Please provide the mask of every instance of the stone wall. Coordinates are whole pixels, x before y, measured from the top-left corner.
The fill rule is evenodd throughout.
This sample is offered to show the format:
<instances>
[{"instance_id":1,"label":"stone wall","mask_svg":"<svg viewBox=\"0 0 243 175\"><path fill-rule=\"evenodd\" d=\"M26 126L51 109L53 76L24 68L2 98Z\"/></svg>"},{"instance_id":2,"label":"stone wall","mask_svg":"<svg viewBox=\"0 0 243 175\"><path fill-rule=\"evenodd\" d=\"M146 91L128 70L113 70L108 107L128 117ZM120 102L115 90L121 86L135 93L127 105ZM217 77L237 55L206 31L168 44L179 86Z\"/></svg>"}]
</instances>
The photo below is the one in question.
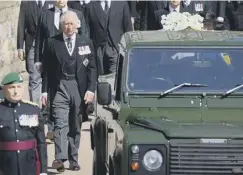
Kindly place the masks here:
<instances>
[{"instance_id":1,"label":"stone wall","mask_svg":"<svg viewBox=\"0 0 243 175\"><path fill-rule=\"evenodd\" d=\"M17 45L16 41L17 37L17 25L19 12L19 8L20 2L15 0L10 1L4 1L0 0L0 78L1 80L3 76L11 71L24 72L25 70L25 63L24 61L20 61L17 56L17 51L16 47Z\"/></svg>"}]
</instances>

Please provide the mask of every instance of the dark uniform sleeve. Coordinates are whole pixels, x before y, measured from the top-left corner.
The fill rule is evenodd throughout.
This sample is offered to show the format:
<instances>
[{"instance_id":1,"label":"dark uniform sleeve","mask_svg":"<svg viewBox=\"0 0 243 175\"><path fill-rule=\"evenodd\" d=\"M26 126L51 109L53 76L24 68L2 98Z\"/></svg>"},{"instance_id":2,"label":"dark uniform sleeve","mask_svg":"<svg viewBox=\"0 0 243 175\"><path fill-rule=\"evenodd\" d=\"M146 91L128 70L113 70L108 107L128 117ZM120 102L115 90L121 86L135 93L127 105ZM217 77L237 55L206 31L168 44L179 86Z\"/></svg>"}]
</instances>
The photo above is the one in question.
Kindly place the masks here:
<instances>
[{"instance_id":1,"label":"dark uniform sleeve","mask_svg":"<svg viewBox=\"0 0 243 175\"><path fill-rule=\"evenodd\" d=\"M91 54L89 56L89 61L90 63L88 65L88 89L86 90L93 92L95 92L96 88L97 72L96 62L95 58L95 54L93 44L91 40L90 39L90 44L89 44L91 52Z\"/></svg>"},{"instance_id":2,"label":"dark uniform sleeve","mask_svg":"<svg viewBox=\"0 0 243 175\"><path fill-rule=\"evenodd\" d=\"M36 135L37 145L38 153L40 161L40 172L43 173L47 173L47 146L45 138L45 132L44 127L45 119L39 115L39 125L37 129Z\"/></svg>"},{"instance_id":3,"label":"dark uniform sleeve","mask_svg":"<svg viewBox=\"0 0 243 175\"><path fill-rule=\"evenodd\" d=\"M23 49L23 48L25 37L26 21L25 23L26 19L25 21L26 13L25 15L26 8L24 4L26 2L21 1L19 15L18 21L17 36L17 49Z\"/></svg>"}]
</instances>

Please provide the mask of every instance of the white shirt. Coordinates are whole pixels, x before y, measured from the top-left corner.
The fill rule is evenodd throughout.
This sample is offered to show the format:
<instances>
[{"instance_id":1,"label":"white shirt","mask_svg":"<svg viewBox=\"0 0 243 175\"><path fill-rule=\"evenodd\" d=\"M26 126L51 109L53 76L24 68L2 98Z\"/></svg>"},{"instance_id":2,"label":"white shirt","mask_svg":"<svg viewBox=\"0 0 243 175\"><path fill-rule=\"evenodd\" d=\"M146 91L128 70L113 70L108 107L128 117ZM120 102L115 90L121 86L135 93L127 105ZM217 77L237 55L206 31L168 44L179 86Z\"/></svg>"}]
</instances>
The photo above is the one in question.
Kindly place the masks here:
<instances>
[{"instance_id":1,"label":"white shirt","mask_svg":"<svg viewBox=\"0 0 243 175\"><path fill-rule=\"evenodd\" d=\"M191 0L183 0L183 3L186 5L184 6L189 6L191 2Z\"/></svg>"},{"instance_id":2,"label":"white shirt","mask_svg":"<svg viewBox=\"0 0 243 175\"><path fill-rule=\"evenodd\" d=\"M59 22L60 18L60 14L61 12L59 8L55 7L55 8L54 23L57 29L59 30L59 27L60 23ZM67 6L63 8L62 9L63 13L67 11L68 11L68 7Z\"/></svg>"},{"instance_id":3,"label":"white shirt","mask_svg":"<svg viewBox=\"0 0 243 175\"><path fill-rule=\"evenodd\" d=\"M80 0L80 4L83 5L83 4L87 4L91 1L89 0Z\"/></svg>"},{"instance_id":4,"label":"white shirt","mask_svg":"<svg viewBox=\"0 0 243 175\"><path fill-rule=\"evenodd\" d=\"M172 5L169 5L169 11L172 12L175 10L177 11L175 12L180 12L180 5L176 6L178 7L176 8L175 9L170 6Z\"/></svg>"},{"instance_id":5,"label":"white shirt","mask_svg":"<svg viewBox=\"0 0 243 175\"><path fill-rule=\"evenodd\" d=\"M105 10L105 1L103 0L101 0L101 5L103 10ZM108 8L110 8L111 4L111 0L107 0L108 4Z\"/></svg>"},{"instance_id":6,"label":"white shirt","mask_svg":"<svg viewBox=\"0 0 243 175\"><path fill-rule=\"evenodd\" d=\"M44 6L45 0L41 0L42 2L42 8ZM38 0L36 0L37 6L38 4Z\"/></svg>"},{"instance_id":7,"label":"white shirt","mask_svg":"<svg viewBox=\"0 0 243 175\"><path fill-rule=\"evenodd\" d=\"M72 55L75 45L76 41L76 33L75 33L70 37L69 37L65 34L63 32L63 38L65 42L65 44L70 56ZM72 48L71 53L69 50L67 44L67 39L70 38L71 38Z\"/></svg>"}]
</instances>

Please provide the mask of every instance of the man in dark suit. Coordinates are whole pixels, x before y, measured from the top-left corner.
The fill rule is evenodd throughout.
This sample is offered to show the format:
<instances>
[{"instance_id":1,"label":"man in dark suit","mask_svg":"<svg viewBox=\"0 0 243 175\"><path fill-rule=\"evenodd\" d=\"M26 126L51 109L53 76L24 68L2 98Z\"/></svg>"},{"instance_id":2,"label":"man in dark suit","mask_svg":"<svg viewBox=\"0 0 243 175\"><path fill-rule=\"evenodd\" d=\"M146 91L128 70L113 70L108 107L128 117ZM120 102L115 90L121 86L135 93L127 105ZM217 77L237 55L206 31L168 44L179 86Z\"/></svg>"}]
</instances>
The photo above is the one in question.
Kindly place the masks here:
<instances>
[{"instance_id":1,"label":"man in dark suit","mask_svg":"<svg viewBox=\"0 0 243 175\"><path fill-rule=\"evenodd\" d=\"M161 23L161 19L162 15L167 15L172 12L179 12L183 13L184 12L188 12L191 14L199 14L202 16L206 16L206 14L212 12L212 6L211 2L192 1L188 0L180 1L182 0L171 0L166 4L168 5L164 8L160 10L155 11L156 24L155 28L156 30L163 29L163 27Z\"/></svg>"},{"instance_id":2,"label":"man in dark suit","mask_svg":"<svg viewBox=\"0 0 243 175\"><path fill-rule=\"evenodd\" d=\"M86 35L80 35L76 33L77 23L78 18L76 13L72 11L68 11L62 15L60 21L63 33L50 38L46 42L44 51L43 74L42 101L43 105L47 105L47 94L51 93L51 105L54 122L55 146L55 159L53 162L52 167L56 169L60 172L64 172L64 167L63 163L69 159L70 169L76 171L80 170L80 167L78 163L78 151L80 142L81 126L83 120L84 122L85 104L92 103L96 86L97 72L96 73L95 55L92 42Z\"/></svg>"},{"instance_id":3,"label":"man in dark suit","mask_svg":"<svg viewBox=\"0 0 243 175\"><path fill-rule=\"evenodd\" d=\"M56 3L55 7L45 10L43 12L39 20L38 28L36 33L35 50L35 63L37 67L41 67L42 58L43 54L43 46L47 38L54 36L62 32L59 29L59 23L60 15L66 11L71 10L78 14L77 15L79 19L79 22L78 33L84 35L89 36L88 28L83 14L81 11L79 11L72 9L68 8L67 4L67 0L57 0ZM48 108L49 105L44 108L43 109L43 113L46 113L48 117L47 124L48 122L48 127L47 138L52 140L53 138L53 125L51 112L52 112L50 109L48 112ZM53 98L50 95L49 98Z\"/></svg>"},{"instance_id":4,"label":"man in dark suit","mask_svg":"<svg viewBox=\"0 0 243 175\"><path fill-rule=\"evenodd\" d=\"M111 1L106 0L106 1L91 1L87 7L87 16L89 24L90 30L90 36L94 43L94 45L97 55L97 63L99 75L110 74L116 72L116 68L119 50L118 44L122 36L125 32L132 31L132 26L130 13L128 3L125 1Z\"/></svg>"},{"instance_id":5,"label":"man in dark suit","mask_svg":"<svg viewBox=\"0 0 243 175\"><path fill-rule=\"evenodd\" d=\"M59 29L59 23L60 15L69 10L71 10L78 14L77 15L79 19L79 23L78 32L79 34L89 36L87 25L85 20L84 15L81 11L79 11L72 9L67 6L67 0L57 0L56 3L55 7L45 10L43 12L40 18L39 19L38 25L39 25L36 35L36 39L35 46L36 44L35 51L35 63L40 62L42 61L42 57L43 43L44 45L46 39L50 37L54 36L62 32Z\"/></svg>"},{"instance_id":6,"label":"man in dark suit","mask_svg":"<svg viewBox=\"0 0 243 175\"><path fill-rule=\"evenodd\" d=\"M29 84L30 100L38 104L40 103L41 81L41 77L40 73L36 70L36 68L34 64L34 40L37 28L38 23L38 19L40 15L42 10L45 9L50 8L54 6L54 2L48 1L42 0L44 1L21 1L19 15L18 23L17 36L17 43L18 55L19 59L24 60L25 55L26 55L26 67L27 71L29 74ZM25 44L25 54L23 49Z\"/></svg>"}]
</instances>

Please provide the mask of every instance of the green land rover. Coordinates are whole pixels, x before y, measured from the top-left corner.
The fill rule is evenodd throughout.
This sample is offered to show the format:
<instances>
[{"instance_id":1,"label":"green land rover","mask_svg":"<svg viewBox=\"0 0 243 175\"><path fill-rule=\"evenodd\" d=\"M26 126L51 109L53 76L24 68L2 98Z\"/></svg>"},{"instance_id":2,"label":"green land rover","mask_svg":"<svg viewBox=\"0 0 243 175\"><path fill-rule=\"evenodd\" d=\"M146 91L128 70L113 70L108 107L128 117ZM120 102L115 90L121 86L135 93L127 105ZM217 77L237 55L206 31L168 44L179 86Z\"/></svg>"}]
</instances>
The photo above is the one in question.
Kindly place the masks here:
<instances>
[{"instance_id":1,"label":"green land rover","mask_svg":"<svg viewBox=\"0 0 243 175\"><path fill-rule=\"evenodd\" d=\"M102 77L97 85L97 114L90 124L91 133L91 146L93 150L93 175L180 175L202 175L243 174L243 32L215 31L196 31L187 29L179 32L159 31L129 32L123 35L120 45L120 56L116 74Z\"/></svg>"}]
</instances>

